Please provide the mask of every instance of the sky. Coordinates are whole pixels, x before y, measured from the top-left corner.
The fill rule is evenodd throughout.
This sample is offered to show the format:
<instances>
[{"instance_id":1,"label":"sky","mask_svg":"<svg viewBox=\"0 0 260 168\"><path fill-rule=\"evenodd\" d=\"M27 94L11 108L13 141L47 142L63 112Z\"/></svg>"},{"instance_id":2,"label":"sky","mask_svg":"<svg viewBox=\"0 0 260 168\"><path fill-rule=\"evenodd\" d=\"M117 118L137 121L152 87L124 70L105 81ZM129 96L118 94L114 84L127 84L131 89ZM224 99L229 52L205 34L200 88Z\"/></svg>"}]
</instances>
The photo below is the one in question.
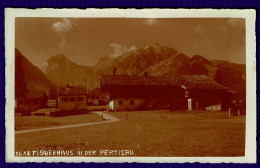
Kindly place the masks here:
<instances>
[{"instance_id":1,"label":"sky","mask_svg":"<svg viewBox=\"0 0 260 168\"><path fill-rule=\"evenodd\" d=\"M51 56L63 54L72 61L81 65L93 66L98 62L100 58L105 56L112 57L116 57L123 53L145 47L156 42L156 43L173 48L190 57L194 55L201 55L210 60L214 59L225 60L235 63L244 64L246 59L245 42L245 20L238 18L149 18L57 18L43 18L31 17L23 18L17 17L15 20L15 47L35 65L41 68Z\"/></svg>"}]
</instances>

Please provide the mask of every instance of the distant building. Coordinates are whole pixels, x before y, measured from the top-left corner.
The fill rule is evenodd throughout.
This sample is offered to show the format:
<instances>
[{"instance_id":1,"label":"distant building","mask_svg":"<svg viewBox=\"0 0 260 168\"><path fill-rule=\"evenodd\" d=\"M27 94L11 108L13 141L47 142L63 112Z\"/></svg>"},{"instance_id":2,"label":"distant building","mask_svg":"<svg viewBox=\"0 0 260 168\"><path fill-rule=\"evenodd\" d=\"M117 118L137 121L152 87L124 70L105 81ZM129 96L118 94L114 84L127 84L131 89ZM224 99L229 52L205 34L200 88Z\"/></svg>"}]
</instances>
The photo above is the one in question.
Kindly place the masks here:
<instances>
[{"instance_id":1,"label":"distant building","mask_svg":"<svg viewBox=\"0 0 260 168\"><path fill-rule=\"evenodd\" d=\"M19 113L23 116L30 116L31 114L31 112L38 110L47 106L47 99L48 99L46 94L45 91L31 91L28 95L28 97L18 98L15 99L15 113Z\"/></svg>"},{"instance_id":2,"label":"distant building","mask_svg":"<svg viewBox=\"0 0 260 168\"><path fill-rule=\"evenodd\" d=\"M222 110L223 104L225 104L224 107L228 106L229 100L232 92L227 89L223 86L214 81L206 76L202 75L191 75L183 76L178 78L164 77L139 76L117 75L105 75L101 77L100 82L101 91L109 92L109 109L113 111L130 110L144 110L149 109L153 110L158 109L191 110Z\"/></svg>"},{"instance_id":3,"label":"distant building","mask_svg":"<svg viewBox=\"0 0 260 168\"><path fill-rule=\"evenodd\" d=\"M72 86L66 85L66 87L59 87L58 89L57 96L58 108L60 111L77 110L86 110L87 108L87 91L86 87L82 86Z\"/></svg>"}]
</instances>

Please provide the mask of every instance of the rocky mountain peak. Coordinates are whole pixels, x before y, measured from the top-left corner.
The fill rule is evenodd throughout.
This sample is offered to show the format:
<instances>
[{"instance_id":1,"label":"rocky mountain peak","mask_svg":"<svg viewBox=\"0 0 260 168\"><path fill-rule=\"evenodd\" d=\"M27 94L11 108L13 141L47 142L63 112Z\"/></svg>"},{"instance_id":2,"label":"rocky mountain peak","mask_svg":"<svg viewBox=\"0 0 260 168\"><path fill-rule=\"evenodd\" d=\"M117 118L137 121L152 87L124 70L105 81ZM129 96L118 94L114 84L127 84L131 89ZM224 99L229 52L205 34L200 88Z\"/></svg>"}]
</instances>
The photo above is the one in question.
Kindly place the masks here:
<instances>
[{"instance_id":1,"label":"rocky mountain peak","mask_svg":"<svg viewBox=\"0 0 260 168\"><path fill-rule=\"evenodd\" d=\"M46 63L44 63L43 67L40 69L45 73L47 73L51 71L59 68L67 70L70 70L72 66L75 66L76 64L69 60L66 56L62 54L60 54L50 57Z\"/></svg>"},{"instance_id":2,"label":"rocky mountain peak","mask_svg":"<svg viewBox=\"0 0 260 168\"><path fill-rule=\"evenodd\" d=\"M154 43L150 45L150 47L157 48L162 47L159 43L155 42Z\"/></svg>"},{"instance_id":3,"label":"rocky mountain peak","mask_svg":"<svg viewBox=\"0 0 260 168\"><path fill-rule=\"evenodd\" d=\"M60 62L69 61L69 59L63 54L60 54L53 56L48 59L48 62Z\"/></svg>"},{"instance_id":4,"label":"rocky mountain peak","mask_svg":"<svg viewBox=\"0 0 260 168\"><path fill-rule=\"evenodd\" d=\"M200 64L212 64L212 62L200 55L194 55L191 59L191 64L195 63Z\"/></svg>"},{"instance_id":5,"label":"rocky mountain peak","mask_svg":"<svg viewBox=\"0 0 260 168\"><path fill-rule=\"evenodd\" d=\"M153 49L154 51L158 51L168 49L172 49L174 48L170 48L166 46L164 46L156 42L154 43L153 43L149 45L146 47L144 48L147 49Z\"/></svg>"}]
</instances>

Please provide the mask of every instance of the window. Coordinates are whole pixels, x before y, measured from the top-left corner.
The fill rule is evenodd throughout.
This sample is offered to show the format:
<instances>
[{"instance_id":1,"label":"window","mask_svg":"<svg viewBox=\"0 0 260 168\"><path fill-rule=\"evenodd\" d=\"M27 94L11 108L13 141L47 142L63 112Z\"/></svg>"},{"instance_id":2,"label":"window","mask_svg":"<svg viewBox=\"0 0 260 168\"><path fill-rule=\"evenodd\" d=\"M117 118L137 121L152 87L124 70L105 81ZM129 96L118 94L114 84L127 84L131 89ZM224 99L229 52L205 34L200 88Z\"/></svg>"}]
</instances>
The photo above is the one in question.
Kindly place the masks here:
<instances>
[{"instance_id":1,"label":"window","mask_svg":"<svg viewBox=\"0 0 260 168\"><path fill-rule=\"evenodd\" d=\"M119 105L122 105L123 104L122 100L119 100Z\"/></svg>"},{"instance_id":2,"label":"window","mask_svg":"<svg viewBox=\"0 0 260 168\"><path fill-rule=\"evenodd\" d=\"M62 101L64 102L68 102L68 98L66 97L62 97Z\"/></svg>"},{"instance_id":3,"label":"window","mask_svg":"<svg viewBox=\"0 0 260 168\"><path fill-rule=\"evenodd\" d=\"M134 100L130 100L130 105L134 105Z\"/></svg>"},{"instance_id":4,"label":"window","mask_svg":"<svg viewBox=\"0 0 260 168\"><path fill-rule=\"evenodd\" d=\"M84 101L84 97L79 97L78 96L77 101Z\"/></svg>"},{"instance_id":5,"label":"window","mask_svg":"<svg viewBox=\"0 0 260 168\"><path fill-rule=\"evenodd\" d=\"M70 97L70 101L73 102L77 101L76 100L76 97Z\"/></svg>"}]
</instances>

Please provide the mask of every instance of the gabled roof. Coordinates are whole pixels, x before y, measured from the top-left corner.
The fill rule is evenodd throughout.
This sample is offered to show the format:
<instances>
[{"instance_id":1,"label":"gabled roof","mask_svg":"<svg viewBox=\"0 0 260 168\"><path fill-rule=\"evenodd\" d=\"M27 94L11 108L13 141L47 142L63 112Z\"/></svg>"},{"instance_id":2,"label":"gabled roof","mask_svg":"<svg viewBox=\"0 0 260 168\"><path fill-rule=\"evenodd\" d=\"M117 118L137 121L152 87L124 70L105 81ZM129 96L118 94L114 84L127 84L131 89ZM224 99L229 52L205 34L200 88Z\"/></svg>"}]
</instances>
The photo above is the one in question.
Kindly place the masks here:
<instances>
[{"instance_id":1,"label":"gabled roof","mask_svg":"<svg viewBox=\"0 0 260 168\"><path fill-rule=\"evenodd\" d=\"M177 78L177 82L183 87L189 89L222 89L228 89L223 86L210 78L204 75L184 75L182 76Z\"/></svg>"},{"instance_id":2,"label":"gabled roof","mask_svg":"<svg viewBox=\"0 0 260 168\"><path fill-rule=\"evenodd\" d=\"M160 86L171 85L175 85L177 86L176 78L167 77L163 77L139 76L120 75L104 75L100 78L101 84L102 85L150 85L154 86L156 85Z\"/></svg>"},{"instance_id":3,"label":"gabled roof","mask_svg":"<svg viewBox=\"0 0 260 168\"><path fill-rule=\"evenodd\" d=\"M180 77L176 78L172 77L163 77L139 76L119 75L105 75L100 78L101 83L101 87L112 86L142 86L174 86L181 87L185 89L209 89L220 90L224 90L228 92L234 93L236 93L232 91L223 86L212 79L204 75L184 75Z\"/></svg>"},{"instance_id":4,"label":"gabled roof","mask_svg":"<svg viewBox=\"0 0 260 168\"><path fill-rule=\"evenodd\" d=\"M58 95L85 95L87 94L87 90L86 87L82 86L67 86L65 87L59 87L58 90Z\"/></svg>"}]
</instances>

